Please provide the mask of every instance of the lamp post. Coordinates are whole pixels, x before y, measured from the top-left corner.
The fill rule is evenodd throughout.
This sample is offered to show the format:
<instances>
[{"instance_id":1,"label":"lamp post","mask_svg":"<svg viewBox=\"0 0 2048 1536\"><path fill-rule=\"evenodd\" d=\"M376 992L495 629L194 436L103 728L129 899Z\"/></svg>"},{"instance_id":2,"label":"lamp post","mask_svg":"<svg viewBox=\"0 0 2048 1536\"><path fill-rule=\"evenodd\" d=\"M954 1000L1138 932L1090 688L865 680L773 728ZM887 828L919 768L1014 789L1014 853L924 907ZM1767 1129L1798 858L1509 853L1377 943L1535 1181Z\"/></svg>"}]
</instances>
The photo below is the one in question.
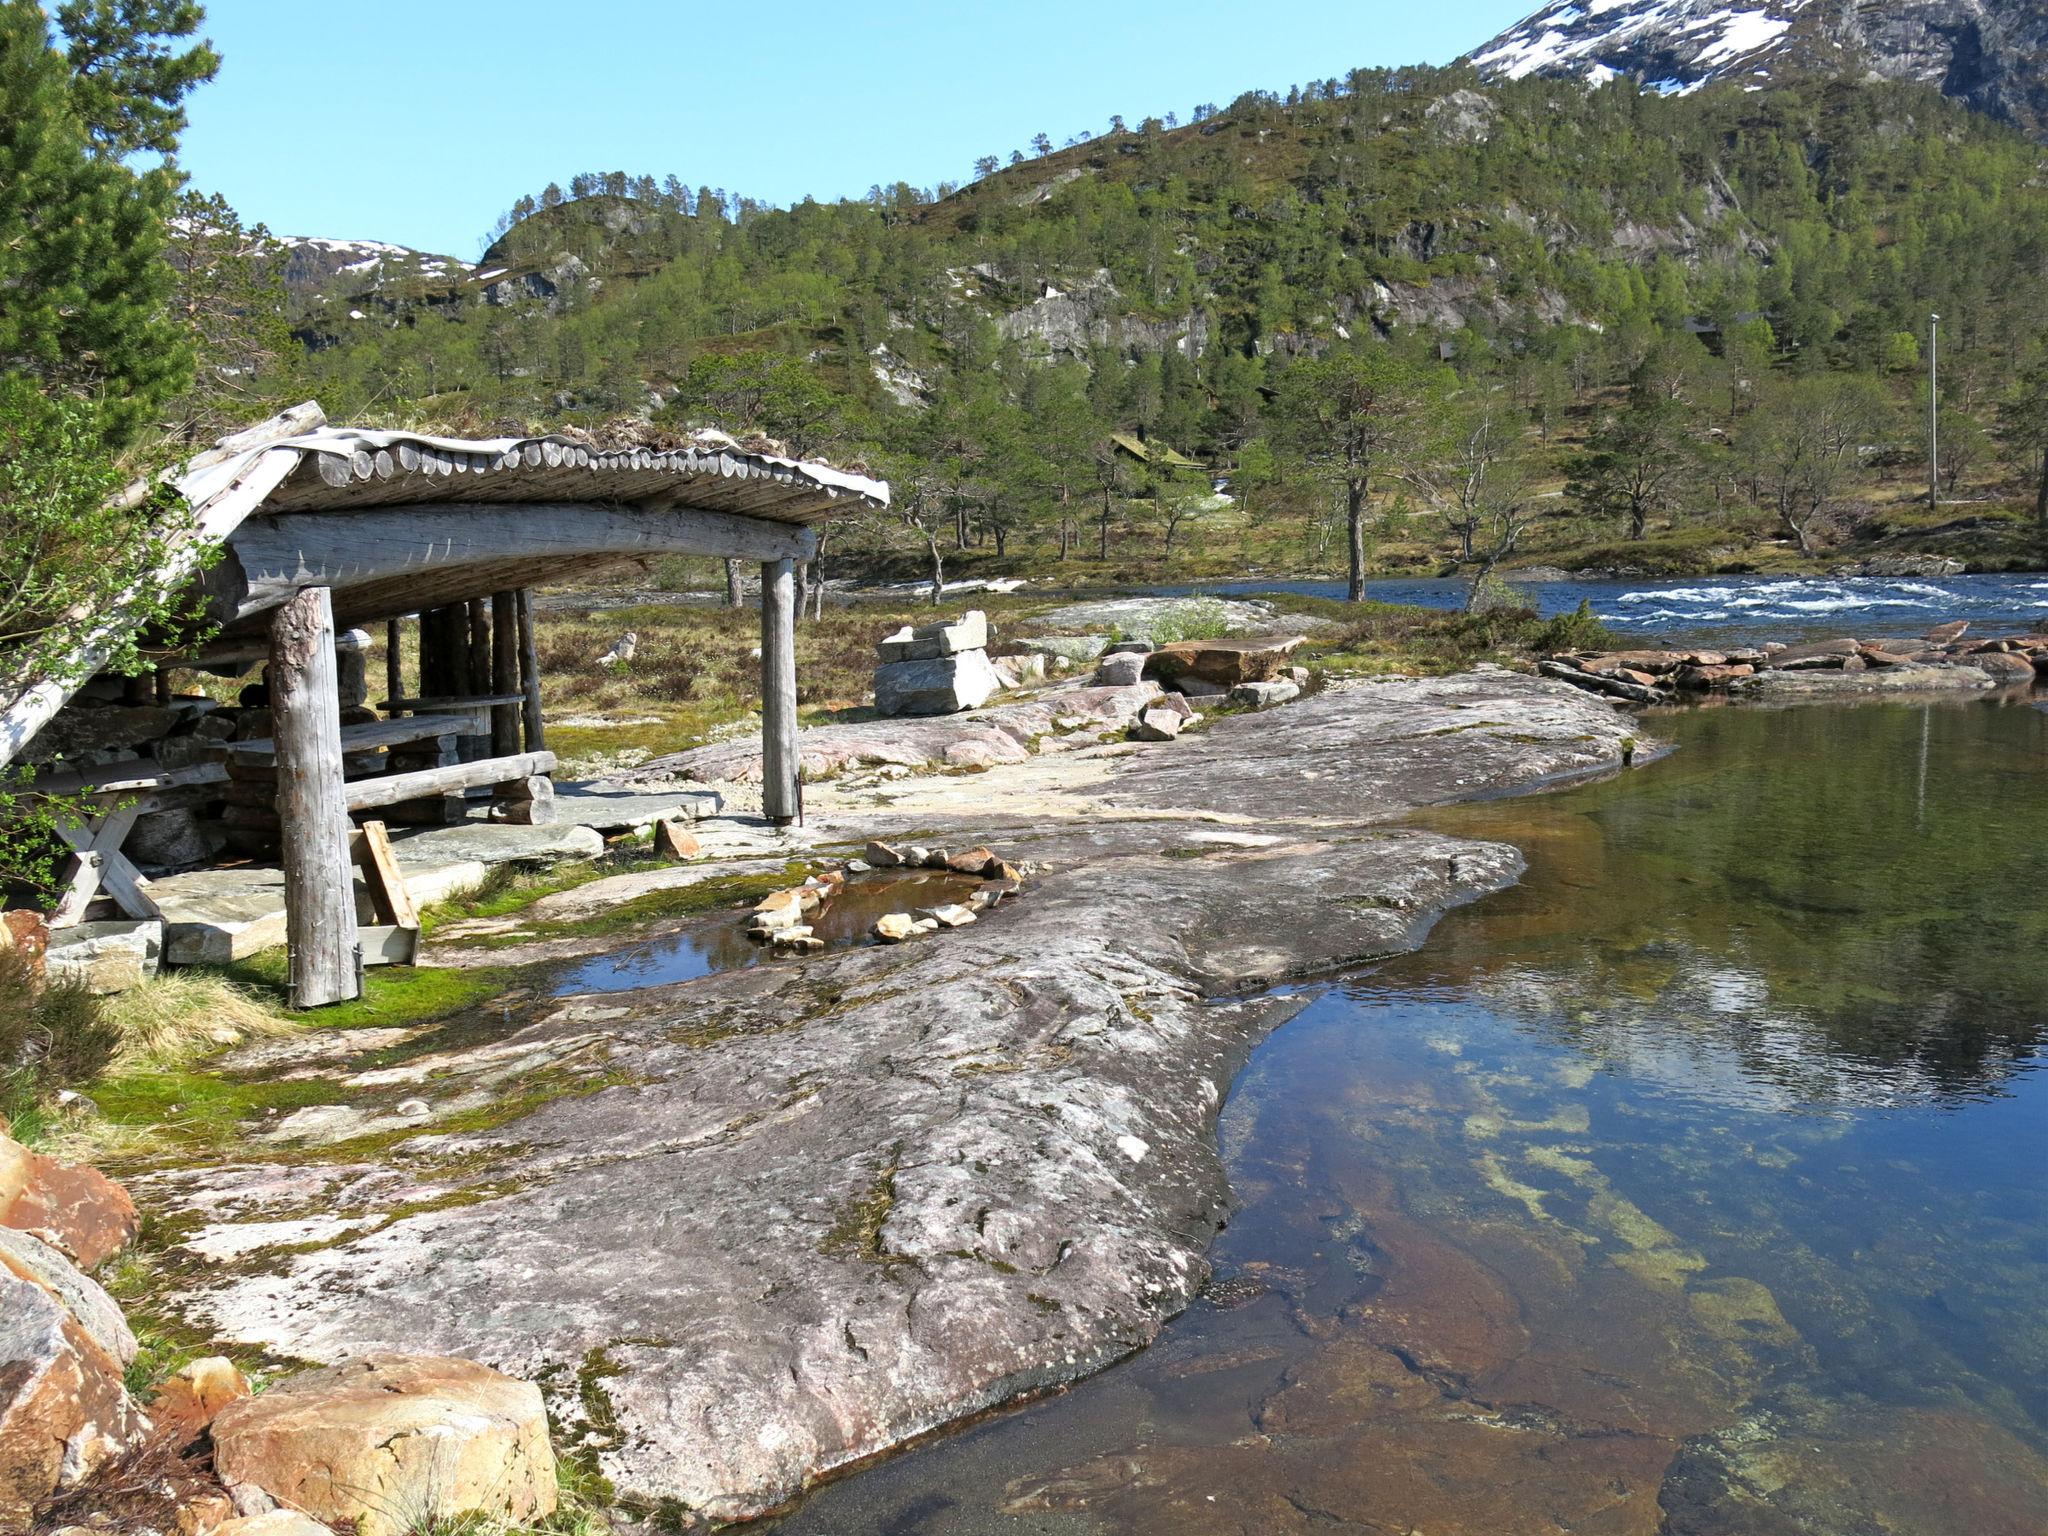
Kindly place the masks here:
<instances>
[{"instance_id":1,"label":"lamp post","mask_svg":"<svg viewBox=\"0 0 2048 1536\"><path fill-rule=\"evenodd\" d=\"M1939 313L1930 313L1929 377L1929 407L1928 422L1930 510L1938 505L1939 466L1938 461L1938 330L1940 319Z\"/></svg>"}]
</instances>

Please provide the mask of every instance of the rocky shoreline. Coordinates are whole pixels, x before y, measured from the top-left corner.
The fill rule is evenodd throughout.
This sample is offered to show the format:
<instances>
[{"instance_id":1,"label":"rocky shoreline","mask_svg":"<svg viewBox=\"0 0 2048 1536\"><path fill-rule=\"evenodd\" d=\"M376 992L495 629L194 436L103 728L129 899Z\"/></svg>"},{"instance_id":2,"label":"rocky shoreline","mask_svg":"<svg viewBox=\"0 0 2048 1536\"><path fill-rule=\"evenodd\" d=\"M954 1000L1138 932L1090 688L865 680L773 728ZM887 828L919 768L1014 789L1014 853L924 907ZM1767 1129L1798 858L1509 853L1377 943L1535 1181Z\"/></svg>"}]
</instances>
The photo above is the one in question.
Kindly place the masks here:
<instances>
[{"instance_id":1,"label":"rocky shoreline","mask_svg":"<svg viewBox=\"0 0 2048 1536\"><path fill-rule=\"evenodd\" d=\"M1771 696L2029 687L2048 675L2048 634L2037 632L2001 637L1971 636L1968 621L1953 621L1914 639L1861 640L1848 637L1794 645L1776 642L1726 650L1650 648L1594 652L1557 652L1539 664L1542 674L1628 703L1669 703L1680 696L1710 694Z\"/></svg>"},{"instance_id":2,"label":"rocky shoreline","mask_svg":"<svg viewBox=\"0 0 2048 1536\"><path fill-rule=\"evenodd\" d=\"M159 1169L130 1183L190 1269L173 1301L185 1323L219 1339L321 1363L386 1348L459 1355L540 1383L565 1449L607 1479L625 1508L687 1521L747 1519L787 1502L813 1478L1032 1389L1078 1378L1147 1343L1203 1286L1205 1248L1230 1207L1214 1126L1223 1096L1253 1045L1301 1005L1270 985L1414 947L1442 911L1514 881L1516 850L1383 825L1409 808L1618 766L1635 745L1633 724L1570 686L1490 669L1454 678L1356 683L1150 748L1104 743L977 775L937 774L819 794L812 813L834 837L998 846L1034 870L1028 897L913 943L851 949L628 993L506 1000L503 1029L487 1041L336 1031L248 1074L317 1082L358 1116L287 1117L228 1165ZM405 1135L388 1130L398 1100L426 1101Z\"/></svg>"}]
</instances>

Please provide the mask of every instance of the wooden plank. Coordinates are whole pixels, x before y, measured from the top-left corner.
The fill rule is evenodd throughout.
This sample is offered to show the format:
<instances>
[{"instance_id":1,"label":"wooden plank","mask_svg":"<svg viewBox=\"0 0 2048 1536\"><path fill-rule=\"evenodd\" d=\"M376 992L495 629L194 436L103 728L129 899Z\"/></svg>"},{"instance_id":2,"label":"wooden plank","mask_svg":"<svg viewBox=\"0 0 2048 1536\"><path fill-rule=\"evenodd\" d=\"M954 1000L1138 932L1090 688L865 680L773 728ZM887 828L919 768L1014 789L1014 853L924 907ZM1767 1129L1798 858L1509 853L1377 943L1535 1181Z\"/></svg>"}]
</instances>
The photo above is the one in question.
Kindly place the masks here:
<instances>
[{"instance_id":1,"label":"wooden plank","mask_svg":"<svg viewBox=\"0 0 2048 1536\"><path fill-rule=\"evenodd\" d=\"M358 938L363 967L416 964L419 936L418 926L390 925L359 927Z\"/></svg>"},{"instance_id":2,"label":"wooden plank","mask_svg":"<svg viewBox=\"0 0 2048 1536\"><path fill-rule=\"evenodd\" d=\"M495 593L491 599L492 621L492 672L490 686L496 702L492 706L492 751L497 756L512 755L520 750L521 706L524 697L519 694L519 654L517 593L508 590Z\"/></svg>"},{"instance_id":3,"label":"wooden plank","mask_svg":"<svg viewBox=\"0 0 2048 1536\"><path fill-rule=\"evenodd\" d=\"M384 922L417 931L420 925L418 912L396 863L386 827L382 821L363 822L355 841L356 862L363 870L373 909Z\"/></svg>"},{"instance_id":4,"label":"wooden plank","mask_svg":"<svg viewBox=\"0 0 2048 1536\"><path fill-rule=\"evenodd\" d=\"M298 450L278 449L266 453L242 471L240 478L214 492L196 508L193 523L170 537L151 574L109 608L100 622L81 635L61 676L40 678L0 702L0 765L9 764L81 684L102 667L118 643L137 627L140 600L179 588L197 569L206 550L228 538L302 460Z\"/></svg>"},{"instance_id":5,"label":"wooden plank","mask_svg":"<svg viewBox=\"0 0 2048 1536\"><path fill-rule=\"evenodd\" d=\"M402 658L402 619L392 618L386 622L386 649L385 666L387 695L398 697L404 693Z\"/></svg>"},{"instance_id":6,"label":"wooden plank","mask_svg":"<svg viewBox=\"0 0 2048 1536\"><path fill-rule=\"evenodd\" d=\"M761 652L763 769L762 788L763 815L775 825L786 825L801 818L801 794L798 778L800 762L797 746L796 679L794 643L794 561L785 559L762 564Z\"/></svg>"},{"instance_id":7,"label":"wooden plank","mask_svg":"<svg viewBox=\"0 0 2048 1536\"><path fill-rule=\"evenodd\" d=\"M344 786L347 808L353 812L471 788L495 785L553 773L555 757L546 751L491 758L355 781Z\"/></svg>"},{"instance_id":8,"label":"wooden plank","mask_svg":"<svg viewBox=\"0 0 2048 1536\"><path fill-rule=\"evenodd\" d=\"M397 697L376 701L376 707L388 713L426 713L462 716L466 724L477 714L508 703L517 705L523 696L517 692L506 694L406 697Z\"/></svg>"},{"instance_id":9,"label":"wooden plank","mask_svg":"<svg viewBox=\"0 0 2048 1536\"><path fill-rule=\"evenodd\" d=\"M695 554L768 560L809 557L816 536L806 528L685 507L659 513L599 503L559 503L395 506L357 512L281 513L241 525L231 540L236 557L209 573L215 617L227 623L272 609L309 581L337 587L337 607L358 623L364 620L347 602L347 590L380 580L417 581L436 570L499 566L528 556L557 565L587 557Z\"/></svg>"},{"instance_id":10,"label":"wooden plank","mask_svg":"<svg viewBox=\"0 0 2048 1536\"><path fill-rule=\"evenodd\" d=\"M341 750L348 753L363 752L474 731L481 710L459 713L423 715L366 722L337 729ZM260 762L274 757L279 750L276 736L221 744L224 750L238 760Z\"/></svg>"},{"instance_id":11,"label":"wooden plank","mask_svg":"<svg viewBox=\"0 0 2048 1536\"><path fill-rule=\"evenodd\" d=\"M127 763L118 763L91 770L52 774L37 777L29 786L30 793L41 795L101 795L148 792L189 785L201 785L225 782L229 776L225 765L215 762L200 763L177 769L163 769L147 758Z\"/></svg>"},{"instance_id":12,"label":"wooden plank","mask_svg":"<svg viewBox=\"0 0 2048 1536\"><path fill-rule=\"evenodd\" d=\"M545 749L540 673L537 652L531 588L519 588L518 593L518 615L520 673L523 697L522 707L524 746L528 752L537 752Z\"/></svg>"},{"instance_id":13,"label":"wooden plank","mask_svg":"<svg viewBox=\"0 0 2048 1536\"><path fill-rule=\"evenodd\" d=\"M78 925L100 888L104 870L104 862L101 855L88 849L70 854L62 880L64 890L48 919L48 927L53 931Z\"/></svg>"},{"instance_id":14,"label":"wooden plank","mask_svg":"<svg viewBox=\"0 0 2048 1536\"><path fill-rule=\"evenodd\" d=\"M360 995L360 963L345 800L331 598L327 588L314 585L279 606L274 620L269 682L279 770L278 808L281 820L290 998L294 1007L310 1008Z\"/></svg>"}]
</instances>

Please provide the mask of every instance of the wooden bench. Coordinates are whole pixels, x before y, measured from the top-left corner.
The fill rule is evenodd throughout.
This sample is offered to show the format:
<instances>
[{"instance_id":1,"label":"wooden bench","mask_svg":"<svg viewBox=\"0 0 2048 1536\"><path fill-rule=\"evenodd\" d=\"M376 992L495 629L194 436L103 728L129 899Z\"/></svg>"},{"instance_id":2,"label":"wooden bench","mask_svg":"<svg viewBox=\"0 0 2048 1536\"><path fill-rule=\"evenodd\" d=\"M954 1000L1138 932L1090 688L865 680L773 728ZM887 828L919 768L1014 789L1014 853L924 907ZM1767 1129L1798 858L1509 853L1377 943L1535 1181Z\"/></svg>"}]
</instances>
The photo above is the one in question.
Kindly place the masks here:
<instances>
[{"instance_id":1,"label":"wooden bench","mask_svg":"<svg viewBox=\"0 0 2048 1536\"><path fill-rule=\"evenodd\" d=\"M85 822L60 822L55 831L72 849L60 877L63 892L48 922L53 930L78 925L103 887L126 917L140 921L161 917L146 878L122 850L122 845L141 814L219 798L230 775L220 763L204 763L164 770L145 758L88 770L41 775L28 787L31 795L89 799L103 803L100 813Z\"/></svg>"}]
</instances>

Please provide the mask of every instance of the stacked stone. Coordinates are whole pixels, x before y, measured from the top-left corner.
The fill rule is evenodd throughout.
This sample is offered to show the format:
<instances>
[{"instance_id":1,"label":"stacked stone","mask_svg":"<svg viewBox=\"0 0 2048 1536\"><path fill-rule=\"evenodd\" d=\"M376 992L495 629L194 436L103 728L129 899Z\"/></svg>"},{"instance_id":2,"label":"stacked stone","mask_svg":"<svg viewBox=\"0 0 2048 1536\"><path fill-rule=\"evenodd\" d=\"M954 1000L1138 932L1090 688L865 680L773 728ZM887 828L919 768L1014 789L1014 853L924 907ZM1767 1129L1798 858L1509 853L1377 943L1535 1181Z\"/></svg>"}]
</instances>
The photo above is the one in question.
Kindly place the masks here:
<instances>
[{"instance_id":1,"label":"stacked stone","mask_svg":"<svg viewBox=\"0 0 2048 1536\"><path fill-rule=\"evenodd\" d=\"M949 714L979 707L1002 686L1002 680L985 652L989 636L985 613L971 609L957 620L904 628L880 643L874 686L877 712L886 716Z\"/></svg>"}]
</instances>

